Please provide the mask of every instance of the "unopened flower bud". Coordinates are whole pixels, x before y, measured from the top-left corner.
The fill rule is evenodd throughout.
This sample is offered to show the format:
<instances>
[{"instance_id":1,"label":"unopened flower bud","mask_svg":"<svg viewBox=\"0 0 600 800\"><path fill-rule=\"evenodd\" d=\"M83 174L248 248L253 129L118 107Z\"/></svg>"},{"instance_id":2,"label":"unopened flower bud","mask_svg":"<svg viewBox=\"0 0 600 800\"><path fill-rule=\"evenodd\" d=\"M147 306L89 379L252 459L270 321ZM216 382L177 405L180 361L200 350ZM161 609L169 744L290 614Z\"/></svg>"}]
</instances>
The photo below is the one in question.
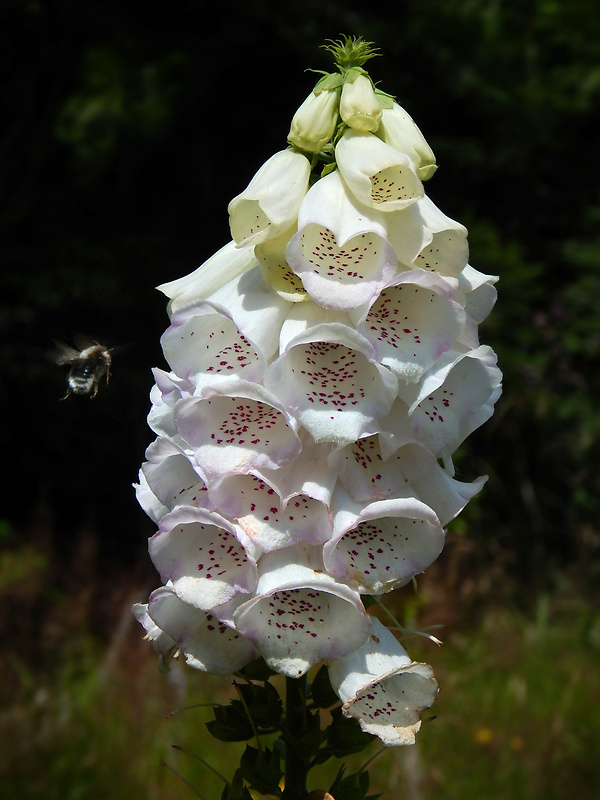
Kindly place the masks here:
<instances>
[{"instance_id":1,"label":"unopened flower bud","mask_svg":"<svg viewBox=\"0 0 600 800\"><path fill-rule=\"evenodd\" d=\"M394 102L391 108L383 108L381 123L379 134L383 141L397 150L408 155L415 164L419 178L423 180L429 179L437 169L435 156L420 130L408 113L400 106Z\"/></svg>"},{"instance_id":2,"label":"unopened flower bud","mask_svg":"<svg viewBox=\"0 0 600 800\"><path fill-rule=\"evenodd\" d=\"M340 114L345 123L350 127L363 132L377 132L382 115L382 111L374 91L371 81L367 75L363 73L357 76L352 82L346 81L343 86L340 105Z\"/></svg>"},{"instance_id":3,"label":"unopened flower bud","mask_svg":"<svg viewBox=\"0 0 600 800\"><path fill-rule=\"evenodd\" d=\"M313 91L297 110L292 120L288 140L292 144L305 151L315 153L319 152L332 137L338 121L338 90L324 90L317 93Z\"/></svg>"}]
</instances>

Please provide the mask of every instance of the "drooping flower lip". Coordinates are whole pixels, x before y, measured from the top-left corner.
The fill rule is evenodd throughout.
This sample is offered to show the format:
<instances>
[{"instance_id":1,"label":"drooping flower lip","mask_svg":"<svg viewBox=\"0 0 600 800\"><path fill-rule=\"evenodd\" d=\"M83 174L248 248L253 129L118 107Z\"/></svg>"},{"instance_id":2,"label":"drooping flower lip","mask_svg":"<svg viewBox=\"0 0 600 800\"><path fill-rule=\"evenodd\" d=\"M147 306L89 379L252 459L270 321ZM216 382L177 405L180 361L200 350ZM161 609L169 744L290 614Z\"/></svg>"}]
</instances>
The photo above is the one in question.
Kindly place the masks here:
<instances>
[{"instance_id":1,"label":"drooping flower lip","mask_svg":"<svg viewBox=\"0 0 600 800\"><path fill-rule=\"evenodd\" d=\"M181 505L201 507L212 509L204 479L188 454L171 439L167 437L158 437L146 450L146 461L140 469L140 483L135 487L138 501L144 510L157 522L166 513Z\"/></svg>"},{"instance_id":2,"label":"drooping flower lip","mask_svg":"<svg viewBox=\"0 0 600 800\"><path fill-rule=\"evenodd\" d=\"M211 497L219 508L230 517L234 517L247 536L265 553L303 542L312 545L322 544L331 537L332 527L331 513L324 503L301 492L285 499L281 498L274 486L264 478L255 474L226 476L211 486Z\"/></svg>"},{"instance_id":3,"label":"drooping flower lip","mask_svg":"<svg viewBox=\"0 0 600 800\"><path fill-rule=\"evenodd\" d=\"M501 393L502 374L498 368L496 355L487 345L465 352L448 350L425 375L420 384L399 384L399 395L408 405L411 424L418 438L439 458L449 458L469 434L491 417L495 404Z\"/></svg>"},{"instance_id":4,"label":"drooping flower lip","mask_svg":"<svg viewBox=\"0 0 600 800\"><path fill-rule=\"evenodd\" d=\"M135 604L133 610L136 617L143 626L153 644L165 663L179 651L183 653L187 664L197 669L217 675L228 675L242 668L258 655L254 646L231 627L221 621L210 611L204 612L182 601L171 588L166 586L156 589L150 596L148 604Z\"/></svg>"},{"instance_id":5,"label":"drooping flower lip","mask_svg":"<svg viewBox=\"0 0 600 800\"><path fill-rule=\"evenodd\" d=\"M426 664L413 662L389 630L373 617L371 635L360 649L328 665L329 676L333 689L343 702L343 712L347 716L356 718L365 732L378 736L386 746L413 744L421 724L420 717L421 712L432 705L438 693L438 686L430 666Z\"/></svg>"},{"instance_id":6,"label":"drooping flower lip","mask_svg":"<svg viewBox=\"0 0 600 800\"><path fill-rule=\"evenodd\" d=\"M390 368L399 380L413 383L421 379L425 371L431 367L441 355L452 347L460 335L466 320L464 309L455 301L451 299L452 286L448 279L415 269L402 274L395 283L384 289L365 314L349 313L358 324L358 329L372 344L381 363Z\"/></svg>"},{"instance_id":7,"label":"drooping flower lip","mask_svg":"<svg viewBox=\"0 0 600 800\"><path fill-rule=\"evenodd\" d=\"M397 256L386 237L386 225L382 212L358 205L351 196L338 171L334 171L316 182L308 192L299 211L298 232L291 239L286 252L288 262L314 301L324 308L347 310L375 297L396 273Z\"/></svg>"},{"instance_id":8,"label":"drooping flower lip","mask_svg":"<svg viewBox=\"0 0 600 800\"><path fill-rule=\"evenodd\" d=\"M329 573L356 586L361 593L379 595L402 586L433 563L443 549L445 533L435 512L413 496L399 497L360 505L353 502L342 489L338 488L334 497L334 535L323 547L324 563Z\"/></svg>"},{"instance_id":9,"label":"drooping flower lip","mask_svg":"<svg viewBox=\"0 0 600 800\"><path fill-rule=\"evenodd\" d=\"M389 212L401 210L415 202L424 195L424 190L413 163L410 158L387 144L373 134L359 132L348 129L341 138L336 147L336 161L344 181L354 196L362 205Z\"/></svg>"},{"instance_id":10,"label":"drooping flower lip","mask_svg":"<svg viewBox=\"0 0 600 800\"><path fill-rule=\"evenodd\" d=\"M297 423L277 397L262 386L239 379L231 379L214 386L205 386L201 397L184 399L179 402L175 410L175 421L180 434L193 450L195 460L209 481L225 474L245 474L256 468L276 469L300 453L301 445L297 433Z\"/></svg>"},{"instance_id":11,"label":"drooping flower lip","mask_svg":"<svg viewBox=\"0 0 600 800\"><path fill-rule=\"evenodd\" d=\"M446 525L457 516L471 498L480 491L487 479L484 475L471 483L461 482L448 475L428 448L417 440L413 431L406 440L399 442L387 437L384 433L363 438L332 453L328 459L331 467L339 477L339 481L355 504L368 504L376 501L411 496L421 501L435 512L442 526Z\"/></svg>"},{"instance_id":12,"label":"drooping flower lip","mask_svg":"<svg viewBox=\"0 0 600 800\"><path fill-rule=\"evenodd\" d=\"M205 611L229 602L239 594L247 594L255 588L257 577L256 559L260 552L247 540L242 531L217 513L203 509L183 506L178 508L161 518L158 532L149 539L149 551L151 558L163 581L171 584L174 592L183 601Z\"/></svg>"},{"instance_id":13,"label":"drooping flower lip","mask_svg":"<svg viewBox=\"0 0 600 800\"><path fill-rule=\"evenodd\" d=\"M166 359L174 372L194 382L195 393L202 384L237 375L253 382L259 381L266 367L266 359L238 328L227 309L208 302L195 302L182 308L173 314L170 326L161 338L161 345Z\"/></svg>"},{"instance_id":14,"label":"drooping flower lip","mask_svg":"<svg viewBox=\"0 0 600 800\"><path fill-rule=\"evenodd\" d=\"M365 612L358 594L348 586L338 582L323 569L321 548L303 544L262 555L259 564L259 577L254 597L241 604L233 614L236 628L255 644L271 668L289 677L300 677L312 666L325 659L334 659L347 654L361 646L370 631L371 621Z\"/></svg>"}]
</instances>

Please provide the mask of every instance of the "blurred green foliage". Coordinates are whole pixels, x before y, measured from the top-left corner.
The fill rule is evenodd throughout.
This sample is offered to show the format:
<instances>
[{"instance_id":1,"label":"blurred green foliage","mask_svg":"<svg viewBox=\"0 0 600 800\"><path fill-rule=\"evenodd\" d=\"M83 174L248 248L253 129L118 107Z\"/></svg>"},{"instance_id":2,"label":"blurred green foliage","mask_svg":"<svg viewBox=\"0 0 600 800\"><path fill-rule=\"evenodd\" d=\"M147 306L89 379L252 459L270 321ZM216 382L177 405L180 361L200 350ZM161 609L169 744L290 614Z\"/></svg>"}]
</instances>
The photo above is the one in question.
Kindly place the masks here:
<instances>
[{"instance_id":1,"label":"blurred green foliage","mask_svg":"<svg viewBox=\"0 0 600 800\"><path fill-rule=\"evenodd\" d=\"M427 712L414 747L380 749L373 741L366 750L343 760L350 776L375 755L369 766L372 792L388 798L491 800L562 800L566 797L595 800L600 782L599 762L589 756L600 748L600 725L594 709L600 699L597 675L600 664L600 616L582 604L557 595L540 597L533 615L527 616L506 609L488 610L480 625L455 628L441 650L421 639L412 638L408 647L415 658L435 663L441 691L434 708ZM19 695L5 706L0 722L3 751L11 756L0 761L0 777L5 795L34 800L42 796L50 800L131 800L172 800L200 795L207 799L220 797L224 782L213 770L230 780L246 744L216 741L205 729L215 703L226 703L234 694L230 680L199 674L175 662L170 672L158 675L155 655L138 634L133 619L124 636L114 636L107 652L93 636L80 635L62 650L53 668L44 672L22 669ZM309 788L330 786L342 763L334 758L315 769ZM323 709L323 725L331 721L331 711Z\"/></svg>"}]
</instances>

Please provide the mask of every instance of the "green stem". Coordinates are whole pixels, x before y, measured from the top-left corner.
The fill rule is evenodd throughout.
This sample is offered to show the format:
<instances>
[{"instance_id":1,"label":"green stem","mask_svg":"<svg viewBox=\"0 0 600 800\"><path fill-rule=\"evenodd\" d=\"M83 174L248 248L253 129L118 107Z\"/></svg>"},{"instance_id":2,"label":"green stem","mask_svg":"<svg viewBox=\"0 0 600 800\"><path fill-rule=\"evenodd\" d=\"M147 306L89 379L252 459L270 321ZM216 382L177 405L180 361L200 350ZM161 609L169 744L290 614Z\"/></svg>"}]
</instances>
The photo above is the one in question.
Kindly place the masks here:
<instances>
[{"instance_id":1,"label":"green stem","mask_svg":"<svg viewBox=\"0 0 600 800\"><path fill-rule=\"evenodd\" d=\"M284 788L282 796L283 800L304 800L307 794L307 781L310 759L305 757L288 741L285 748L285 777ZM286 678L286 721L287 727L293 739L300 739L306 729L306 702L307 682L306 675L299 678Z\"/></svg>"}]
</instances>

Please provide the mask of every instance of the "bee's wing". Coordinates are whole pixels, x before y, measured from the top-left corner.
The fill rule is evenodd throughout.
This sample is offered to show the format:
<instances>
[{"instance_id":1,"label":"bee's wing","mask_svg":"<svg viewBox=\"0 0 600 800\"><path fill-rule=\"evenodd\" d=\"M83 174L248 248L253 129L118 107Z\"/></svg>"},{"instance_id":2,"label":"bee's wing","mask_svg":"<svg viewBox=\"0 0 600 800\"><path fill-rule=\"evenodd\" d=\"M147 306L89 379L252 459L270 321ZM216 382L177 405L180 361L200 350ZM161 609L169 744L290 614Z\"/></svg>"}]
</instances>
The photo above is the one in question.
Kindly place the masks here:
<instances>
[{"instance_id":1,"label":"bee's wing","mask_svg":"<svg viewBox=\"0 0 600 800\"><path fill-rule=\"evenodd\" d=\"M75 333L73 336L73 340L77 348L82 351L91 347L100 345L101 343L94 339L86 335L82 335L81 333Z\"/></svg>"},{"instance_id":2,"label":"bee's wing","mask_svg":"<svg viewBox=\"0 0 600 800\"><path fill-rule=\"evenodd\" d=\"M53 360L58 364L70 363L79 357L79 351L72 347L58 340L53 340L57 349L52 354Z\"/></svg>"}]
</instances>

